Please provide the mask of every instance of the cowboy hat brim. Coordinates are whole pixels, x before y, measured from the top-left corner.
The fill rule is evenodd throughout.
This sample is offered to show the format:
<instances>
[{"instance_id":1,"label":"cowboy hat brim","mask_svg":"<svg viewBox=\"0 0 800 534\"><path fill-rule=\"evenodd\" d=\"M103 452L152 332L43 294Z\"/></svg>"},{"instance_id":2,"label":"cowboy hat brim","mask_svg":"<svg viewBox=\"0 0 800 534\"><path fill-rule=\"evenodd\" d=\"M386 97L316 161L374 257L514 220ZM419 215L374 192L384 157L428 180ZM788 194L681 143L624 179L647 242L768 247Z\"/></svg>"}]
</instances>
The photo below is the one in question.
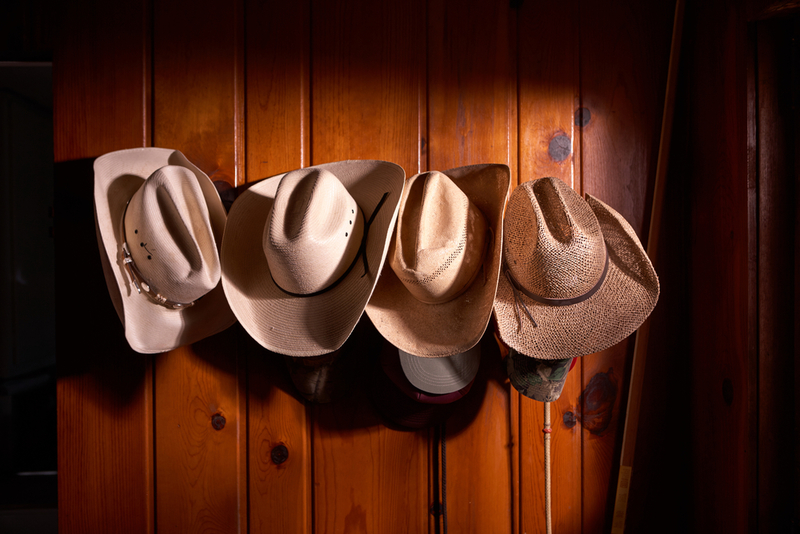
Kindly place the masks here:
<instances>
[{"instance_id":1,"label":"cowboy hat brim","mask_svg":"<svg viewBox=\"0 0 800 534\"><path fill-rule=\"evenodd\" d=\"M537 302L520 292L516 294L535 320L535 326L517 304L511 284L505 276L500 276L494 310L497 320L499 334L504 342L519 353L542 360L563 359L591 354L614 345L627 337L637 329L655 307L660 289L655 271L634 230L622 216L603 202L587 194L586 200L598 220L608 255L608 272L600 288L590 297L584 301L566 306L554 306Z\"/></svg>"},{"instance_id":2,"label":"cowboy hat brim","mask_svg":"<svg viewBox=\"0 0 800 534\"><path fill-rule=\"evenodd\" d=\"M500 164L482 164L443 171L466 195L469 199L482 213L491 231L491 240L482 269L465 292L449 302L438 304L423 303L413 296L399 279L389 264L384 266L377 288L365 311L378 331L393 345L405 352L423 357L444 357L466 352L477 344L484 332L490 319L500 270L502 249L502 217L504 206L510 187L510 172L508 166ZM411 178L419 179L424 173Z\"/></svg>"},{"instance_id":3,"label":"cowboy hat brim","mask_svg":"<svg viewBox=\"0 0 800 534\"><path fill-rule=\"evenodd\" d=\"M218 248L224 231L226 216L220 197L210 179L177 150L158 148L137 148L107 153L94 161L94 199L96 227L105 277L111 298L125 330L125 335L132 349L141 353L160 353L195 342L226 329L236 321L228 306L220 283L191 307L177 310L168 309L153 302L145 295L137 292L123 263L121 252L124 239L121 223L127 203L152 173L165 165L179 165L190 169L196 178L208 208L212 231Z\"/></svg>"},{"instance_id":4,"label":"cowboy hat brim","mask_svg":"<svg viewBox=\"0 0 800 534\"><path fill-rule=\"evenodd\" d=\"M247 332L260 344L271 351L290 356L316 356L331 352L341 347L355 327L374 289L388 249L390 235L396 219L405 179L403 168L393 163L371 160L339 162L314 166L332 172L342 183L369 219L385 193L390 193L376 214L367 234L366 257L369 272L365 273L363 259L359 258L350 272L334 287L313 296L300 297L287 294L274 283L263 247L263 232L274 203L278 186L285 173L258 182L237 198L230 212L223 240L221 257L223 286L234 313ZM330 261L328 257L318 261Z\"/></svg>"}]
</instances>

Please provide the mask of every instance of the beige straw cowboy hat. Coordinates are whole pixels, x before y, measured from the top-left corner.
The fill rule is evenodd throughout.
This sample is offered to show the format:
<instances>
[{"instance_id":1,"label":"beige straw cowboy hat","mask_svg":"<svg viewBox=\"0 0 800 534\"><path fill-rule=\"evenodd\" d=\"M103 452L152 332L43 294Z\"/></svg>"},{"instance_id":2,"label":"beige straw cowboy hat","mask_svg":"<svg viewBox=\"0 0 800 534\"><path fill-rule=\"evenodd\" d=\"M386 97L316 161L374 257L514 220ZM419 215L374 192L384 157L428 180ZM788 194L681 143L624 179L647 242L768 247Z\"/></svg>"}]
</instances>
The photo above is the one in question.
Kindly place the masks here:
<instances>
[{"instance_id":1,"label":"beige straw cowboy hat","mask_svg":"<svg viewBox=\"0 0 800 534\"><path fill-rule=\"evenodd\" d=\"M237 198L230 212L221 253L223 286L233 311L246 331L266 349L289 356L316 356L331 352L342 346L356 325L372 293L385 258L406 176L401 167L389 162L363 160L330 163L288 172L258 182Z\"/></svg>"},{"instance_id":2,"label":"beige straw cowboy hat","mask_svg":"<svg viewBox=\"0 0 800 534\"><path fill-rule=\"evenodd\" d=\"M97 231L106 282L113 302L125 329L126 338L133 349L142 353L159 353L192 343L225 329L235 322L221 287L218 249L225 226L226 214L218 193L209 178L178 151L164 148L138 148L107 153L94 161L94 200Z\"/></svg>"},{"instance_id":3,"label":"beige straw cowboy hat","mask_svg":"<svg viewBox=\"0 0 800 534\"><path fill-rule=\"evenodd\" d=\"M404 193L394 238L389 253L389 259L366 311L375 326L384 337L403 352L420 357L445 357L467 352L480 340L490 319L500 270L502 238L502 212L510 186L510 172L508 166L500 164L485 164L462 167L442 172L432 171L416 175L409 180Z\"/></svg>"},{"instance_id":4,"label":"beige straw cowboy hat","mask_svg":"<svg viewBox=\"0 0 800 534\"><path fill-rule=\"evenodd\" d=\"M637 329L655 307L659 294L659 282L650 260L632 228L622 216L604 203L588 194L585 200L567 185L555 178L543 178L521 184L512 194L507 205L504 223L504 263L495 303L495 312L500 335L504 342L521 354L540 359L562 359L594 353L617 343Z\"/></svg>"}]
</instances>

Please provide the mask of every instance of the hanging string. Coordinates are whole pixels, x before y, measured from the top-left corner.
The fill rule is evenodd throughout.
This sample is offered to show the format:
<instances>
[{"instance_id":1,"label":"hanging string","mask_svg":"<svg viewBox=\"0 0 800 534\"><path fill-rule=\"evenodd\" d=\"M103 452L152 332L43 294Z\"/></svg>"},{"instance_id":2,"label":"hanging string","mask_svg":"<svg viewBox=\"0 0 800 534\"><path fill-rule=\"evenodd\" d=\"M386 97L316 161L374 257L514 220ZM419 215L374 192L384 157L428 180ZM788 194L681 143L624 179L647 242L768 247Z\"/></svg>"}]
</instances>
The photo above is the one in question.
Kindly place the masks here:
<instances>
[{"instance_id":1,"label":"hanging string","mask_svg":"<svg viewBox=\"0 0 800 534\"><path fill-rule=\"evenodd\" d=\"M441 445L442 467L442 507L443 529L443 534L447 534L448 530L447 523L447 510L446 487L446 438L445 440L446 432L445 423L442 421L441 428Z\"/></svg>"},{"instance_id":2,"label":"hanging string","mask_svg":"<svg viewBox=\"0 0 800 534\"><path fill-rule=\"evenodd\" d=\"M525 303L522 299L518 288L513 277L508 269L506 267L504 274L510 285L513 294L518 325L518 330L522 330L522 317L520 311L520 307L522 308L534 327L538 327L529 310Z\"/></svg>"},{"instance_id":3,"label":"hanging string","mask_svg":"<svg viewBox=\"0 0 800 534\"><path fill-rule=\"evenodd\" d=\"M552 428L551 429L550 402L544 402L544 426L543 430L544 436L545 492L546 531L547 534L552 534L551 499L551 473L550 450L550 444Z\"/></svg>"}]
</instances>

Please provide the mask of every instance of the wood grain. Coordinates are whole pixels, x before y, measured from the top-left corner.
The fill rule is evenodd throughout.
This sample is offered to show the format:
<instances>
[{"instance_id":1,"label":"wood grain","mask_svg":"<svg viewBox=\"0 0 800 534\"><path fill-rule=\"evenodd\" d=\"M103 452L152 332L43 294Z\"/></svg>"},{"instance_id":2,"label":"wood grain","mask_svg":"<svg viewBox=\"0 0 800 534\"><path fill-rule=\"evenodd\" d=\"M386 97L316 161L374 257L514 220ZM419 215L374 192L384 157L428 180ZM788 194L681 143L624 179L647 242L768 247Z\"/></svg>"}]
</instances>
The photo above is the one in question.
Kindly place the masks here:
<instances>
[{"instance_id":1,"label":"wood grain","mask_svg":"<svg viewBox=\"0 0 800 534\"><path fill-rule=\"evenodd\" d=\"M310 158L309 136L310 132L310 1L278 3L248 0L246 8L246 45L247 109L246 128L246 181L250 182L309 165Z\"/></svg>"},{"instance_id":2,"label":"wood grain","mask_svg":"<svg viewBox=\"0 0 800 534\"><path fill-rule=\"evenodd\" d=\"M309 429L310 423L306 405L295 390L280 356L266 351L242 331L240 348L248 359L249 498L250 520L250 532L257 533L283 532L312 533L313 505L311 479L312 454ZM283 446L289 455L281 464L273 460L273 451Z\"/></svg>"},{"instance_id":3,"label":"wood grain","mask_svg":"<svg viewBox=\"0 0 800 534\"><path fill-rule=\"evenodd\" d=\"M133 533L153 533L152 423L152 392L151 357L132 352L125 340L122 325L111 303L102 272L93 214L93 158L109 151L146 145L149 139L147 127L149 78L147 72L146 14L144 2L129 1L113 4L91 2L62 6L54 40L54 149L56 180L55 228L57 257L56 291L58 382L57 386L59 491L59 528L62 533L106 532ZM76 287L87 300L76 301ZM76 251L81 251L80 261L68 261L77 257Z\"/></svg>"},{"instance_id":4,"label":"wood grain","mask_svg":"<svg viewBox=\"0 0 800 534\"><path fill-rule=\"evenodd\" d=\"M576 423L576 414L579 410L578 399L580 392L581 363L579 360L569 374L561 395L551 406L552 431L551 435L552 513L553 532L579 532L581 517L581 425ZM521 407L520 438L521 532L545 532L544 479L543 403L520 396Z\"/></svg>"},{"instance_id":5,"label":"wood grain","mask_svg":"<svg viewBox=\"0 0 800 534\"><path fill-rule=\"evenodd\" d=\"M243 104L241 91L243 46L241 0L222 6L209 1L197 3L176 0L154 6L154 52L153 59L154 79L153 110L154 123L153 142L155 146L181 150L187 158L209 175L212 181L223 180L234 186L243 169L240 141ZM212 27L216 30L208 35L196 30L205 27Z\"/></svg>"},{"instance_id":6,"label":"wood grain","mask_svg":"<svg viewBox=\"0 0 800 534\"><path fill-rule=\"evenodd\" d=\"M189 347L154 357L132 354L106 295L93 230L91 160L109 150L154 144L179 149L213 178L235 186L303 166L352 158L375 158L399 163L408 173L479 163L509 163L514 184L550 174L611 204L644 235L666 73L673 3L554 4L440 0L307 2L279 5L259 0L238 0L230 5L179 1L63 6L64 22L55 41L57 231L59 258L73 258L76 243L93 254L85 265L59 262L58 285L60 528L65 532L436 532L429 508L443 492L433 431L402 431L379 418L366 393L367 371L355 375L351 397L333 404L308 407L293 389L280 358L261 349L238 327ZM695 495L696 531L746 532L754 462L739 445L752 445L754 385L748 343L749 253L747 209L755 212L745 170L742 83L743 19L738 8L715 0L711 6L693 6L691 31L698 46L691 60L683 143L687 159L683 188L671 197L685 201L677 221L691 227L692 239L672 236L665 254L690 245L692 264L674 277L668 325L657 335L672 342L658 354L682 353L674 367L661 360L654 368L665 373L690 367L691 396L705 410L692 412L693 445L661 437L659 425L647 421L644 460L654 477L686 491L681 510ZM448 524L452 532L535 532L543 530L542 406L512 391L493 340L484 338L484 362L468 403L446 423ZM553 510L555 532L599 532L609 526L630 342L579 361L553 409ZM365 318L346 346L365 371L377 355L377 333ZM644 399L641 413L660 419L690 413L688 385L684 402ZM586 399L600 381L612 393L600 414L587 414ZM74 280L82 280L97 306L75 315ZM279 444L288 448L288 460L277 465L270 454ZM643 507L670 489L650 485ZM667 394L662 377L649 376L646 383ZM223 414L226 427L215 431L210 418ZM663 443L687 447L682 457ZM589 415L608 423L603 429L587 419Z\"/></svg>"},{"instance_id":7,"label":"wood grain","mask_svg":"<svg viewBox=\"0 0 800 534\"><path fill-rule=\"evenodd\" d=\"M538 5L524 2L519 11L518 25L519 115L519 165L520 183L548 176L558 177L580 193L580 133L582 124L591 122L590 113L582 113L580 109L578 12L579 4L577 0L556 4Z\"/></svg>"},{"instance_id":8,"label":"wood grain","mask_svg":"<svg viewBox=\"0 0 800 534\"><path fill-rule=\"evenodd\" d=\"M424 36L420 29L425 27L424 2L314 2L311 7L312 67L311 164L351 159L380 159L400 164L409 175L418 171L420 157L420 112L424 96L420 92L424 71ZM361 382L357 381L350 400L314 407L313 427L315 532L425 532L428 522L427 431L402 431L385 426L373 410ZM357 328L345 345L347 358L361 358L367 370L378 356L379 338L364 314L361 328Z\"/></svg>"},{"instance_id":9,"label":"wood grain","mask_svg":"<svg viewBox=\"0 0 800 534\"><path fill-rule=\"evenodd\" d=\"M428 493L428 431L424 429L414 431L402 428L378 415L368 391L377 369L375 360L378 356L382 340L365 315L345 344L338 364L352 368L351 394L330 404L313 405L313 430L314 532L368 533L373 532L427 532L430 503Z\"/></svg>"},{"instance_id":10,"label":"wood grain","mask_svg":"<svg viewBox=\"0 0 800 534\"><path fill-rule=\"evenodd\" d=\"M237 370L238 359L230 330L187 347L183 347L157 357L155 364L156 511L158 532L247 532L245 472L240 448L246 445L246 423L243 388ZM213 416L223 416L225 426L218 430L211 425Z\"/></svg>"},{"instance_id":11,"label":"wood grain","mask_svg":"<svg viewBox=\"0 0 800 534\"><path fill-rule=\"evenodd\" d=\"M519 14L519 155L520 183L551 175L557 177L580 192L580 143L582 121L591 121L589 114L580 112L579 84L578 25L578 2L546 4L522 3ZM581 371L583 362L579 359L569 374L560 398L551 405L552 432L551 436L552 524L554 532L580 532L581 522L581 426L576 424L577 403L581 390ZM520 395L520 452L521 532L545 532L544 479L543 404Z\"/></svg>"},{"instance_id":12,"label":"wood grain","mask_svg":"<svg viewBox=\"0 0 800 534\"><path fill-rule=\"evenodd\" d=\"M691 242L689 272L692 291L691 316L692 390L691 432L693 437L691 450L693 507L692 525L696 531L752 532L758 526L750 521L750 493L756 486L750 467L748 449L754 415L748 413L756 400L755 368L751 367L749 348L750 239L756 237L748 232L751 190L748 177L747 66L742 60L748 57L747 34L740 6L719 2L687 5L687 22L691 20L695 44L687 75L693 82L690 87L687 132L689 146L702 148L692 150L686 182L691 184Z\"/></svg>"},{"instance_id":13,"label":"wood grain","mask_svg":"<svg viewBox=\"0 0 800 534\"><path fill-rule=\"evenodd\" d=\"M163 354L155 359L154 370L156 459L155 463L157 527L159 532L247 532L247 459L246 364L236 350L235 330L230 329L204 341ZM240 136L243 117L242 80L243 57L242 6L238 3L222 5L211 2L176 2L154 5L153 68L153 140L156 145L180 150L214 181L221 180L234 187L243 167ZM225 417L225 427L217 430L211 425L213 416ZM196 29L213 26L217 33L208 36Z\"/></svg>"},{"instance_id":14,"label":"wood grain","mask_svg":"<svg viewBox=\"0 0 800 534\"><path fill-rule=\"evenodd\" d=\"M639 236L646 235L645 214L649 214L666 83L674 7L674 2L660 2L646 7L620 4L601 5L588 2L581 5L580 53L582 106L591 111L591 120L582 130L581 164L584 193L590 193L612 206L630 223ZM584 358L583 377L584 399L591 394L593 380L608 380L617 388L614 397L607 399L610 419L606 427L584 432L583 463L583 532L604 532L609 526L623 426L622 421L628 386L628 372L633 344L629 338L609 349ZM584 403L583 413L588 412Z\"/></svg>"},{"instance_id":15,"label":"wood grain","mask_svg":"<svg viewBox=\"0 0 800 534\"><path fill-rule=\"evenodd\" d=\"M310 104L309 100L310 36L309 2L283 3L248 1L246 7L246 99L246 183L309 165ZM289 532L301 534L312 532L313 509L311 475L312 458L309 414L305 403L293 387L281 357L262 348L241 329L240 347L248 362L249 495L250 531L254 533ZM272 460L272 451L285 446L289 456L280 464Z\"/></svg>"},{"instance_id":16,"label":"wood grain","mask_svg":"<svg viewBox=\"0 0 800 534\"><path fill-rule=\"evenodd\" d=\"M516 84L515 61L516 15L507 5L487 1L471 2L468 10L459 2L435 1L429 3L428 26L428 160L430 169L441 170L477 163L506 163L512 168L512 181L517 181L516 148ZM512 474L516 444L512 442L510 414L510 386L496 346L490 336L485 336L482 345L482 366L463 408L453 415L447 425L447 499L449 526L454 532L513 532L517 514L513 505Z\"/></svg>"},{"instance_id":17,"label":"wood grain","mask_svg":"<svg viewBox=\"0 0 800 534\"><path fill-rule=\"evenodd\" d=\"M420 147L420 112L424 107L421 83L425 70L420 58L425 56L425 40L420 28L424 27L424 4L418 0L411 2L390 1L376 4L360 0L348 2L313 2L311 27L312 39L312 140L311 151L312 165L344 159L380 159L393 162L405 169L408 177L419 171Z\"/></svg>"},{"instance_id":18,"label":"wood grain","mask_svg":"<svg viewBox=\"0 0 800 534\"><path fill-rule=\"evenodd\" d=\"M429 3L428 38L428 157L430 169L444 170L463 165L483 163L507 163L512 169L512 177L516 177L516 126L515 33L511 19L515 16L508 7L485 1L471 2L469 10L456 2L438 0Z\"/></svg>"},{"instance_id":19,"label":"wood grain","mask_svg":"<svg viewBox=\"0 0 800 534\"><path fill-rule=\"evenodd\" d=\"M758 117L758 316L759 355L758 360L758 476L759 496L758 525L761 532L774 532L790 528L794 502L790 492L777 489L792 487L795 472L787 467L794 463L794 444L786 436L786 422L792 420L795 407L789 400L795 396L793 373L787 372L795 362L796 352L794 341L794 302L785 295L794 277L795 247L786 245L796 242L794 197L786 193L794 188L797 174L793 150L792 80L784 66L792 62L792 20L760 21L757 29Z\"/></svg>"}]
</instances>

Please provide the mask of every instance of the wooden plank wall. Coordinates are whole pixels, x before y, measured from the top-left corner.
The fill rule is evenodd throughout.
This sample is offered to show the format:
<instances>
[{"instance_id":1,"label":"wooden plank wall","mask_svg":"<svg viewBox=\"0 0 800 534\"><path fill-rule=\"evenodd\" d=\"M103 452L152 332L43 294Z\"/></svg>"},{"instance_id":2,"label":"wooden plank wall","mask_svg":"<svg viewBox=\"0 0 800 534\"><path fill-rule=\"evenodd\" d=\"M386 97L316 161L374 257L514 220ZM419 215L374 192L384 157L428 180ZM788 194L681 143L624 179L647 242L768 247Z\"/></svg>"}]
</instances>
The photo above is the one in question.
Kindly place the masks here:
<instances>
[{"instance_id":1,"label":"wooden plank wall","mask_svg":"<svg viewBox=\"0 0 800 534\"><path fill-rule=\"evenodd\" d=\"M689 281L692 298L690 331L692 359L690 370L692 408L689 433L697 438L692 441L690 461L695 468L691 482L694 499L691 521L698 532L757 532L757 483L754 477L758 446L757 349L758 332L753 323L757 287L754 281L757 237L755 151L754 102L747 98L753 83L754 67L742 5L721 1L687 6L688 29L695 38L694 51L686 59L687 80L695 80L686 88L688 111L686 164L678 172L685 171L686 180L694 185L690 190L692 210Z\"/></svg>"},{"instance_id":2,"label":"wooden plank wall","mask_svg":"<svg viewBox=\"0 0 800 534\"><path fill-rule=\"evenodd\" d=\"M384 424L368 400L361 374L348 400L328 405L308 405L293 389L281 358L255 344L238 325L205 341L161 355L141 356L128 349L102 282L91 213L92 159L109 151L138 146L176 147L215 180L233 188L301 166L351 158L385 159L400 164L408 174L489 161L509 164L515 184L547 175L557 176L580 192L590 192L618 209L641 235L646 235L665 84L674 1L641 4L631 0L603 4L574 0L559 3L431 0L370 2L305 0L296 3L127 0L113 4L98 2L62 6L64 23L55 40L55 154L61 198L59 234L77 235L89 261L59 269L59 452L60 528L62 532L439 532L439 525L428 509L440 498L439 441L431 430L405 431ZM541 404L519 396L509 385L495 344L487 335L481 371L468 403L446 423L448 527L454 532L544 532ZM556 532L603 532L609 528L632 341L579 361L553 411L554 528ZM356 358L376 357L376 334L365 317L345 348ZM94 304L81 319L70 317L69 299L75 280L87 280L82 295ZM60 240L60 257L68 257L76 243ZM226 419L221 431L210 426L215 415ZM285 462L273 462L274 451L289 453Z\"/></svg>"}]
</instances>

